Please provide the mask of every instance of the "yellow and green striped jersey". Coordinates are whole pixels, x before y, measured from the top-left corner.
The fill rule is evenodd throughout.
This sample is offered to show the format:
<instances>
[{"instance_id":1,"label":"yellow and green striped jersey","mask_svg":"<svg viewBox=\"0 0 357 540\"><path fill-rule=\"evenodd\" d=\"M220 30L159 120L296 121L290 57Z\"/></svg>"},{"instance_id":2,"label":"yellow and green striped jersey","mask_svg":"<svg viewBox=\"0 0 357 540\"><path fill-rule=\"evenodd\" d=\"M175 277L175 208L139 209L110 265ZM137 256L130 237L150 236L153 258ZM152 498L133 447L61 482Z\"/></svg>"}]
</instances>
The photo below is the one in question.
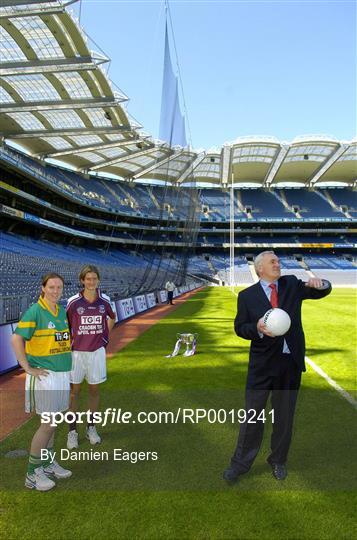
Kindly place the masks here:
<instances>
[{"instance_id":1,"label":"yellow and green striped jersey","mask_svg":"<svg viewBox=\"0 0 357 540\"><path fill-rule=\"evenodd\" d=\"M46 368L53 371L59 372L71 370L72 364L70 342L70 335L65 311L63 307L57 305L55 314L51 310L44 299L41 296L38 303L32 305L23 315L16 328L15 332L26 340L25 348L28 361L31 367L37 367Z\"/></svg>"}]
</instances>

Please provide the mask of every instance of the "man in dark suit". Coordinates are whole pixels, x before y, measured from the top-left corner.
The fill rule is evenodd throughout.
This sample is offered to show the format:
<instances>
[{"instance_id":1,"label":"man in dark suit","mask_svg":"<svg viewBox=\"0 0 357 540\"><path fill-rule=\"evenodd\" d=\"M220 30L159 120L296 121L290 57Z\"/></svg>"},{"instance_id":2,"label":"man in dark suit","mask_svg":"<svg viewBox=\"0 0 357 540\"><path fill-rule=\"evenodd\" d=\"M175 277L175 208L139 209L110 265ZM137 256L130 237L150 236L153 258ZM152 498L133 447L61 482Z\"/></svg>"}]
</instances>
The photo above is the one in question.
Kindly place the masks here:
<instances>
[{"instance_id":1,"label":"man in dark suit","mask_svg":"<svg viewBox=\"0 0 357 540\"><path fill-rule=\"evenodd\" d=\"M296 401L301 378L301 372L305 371L305 342L301 318L301 307L303 299L320 299L331 293L331 284L327 281L311 277L306 284L292 275L281 277L279 258L271 251L265 251L257 256L254 263L259 282L240 292L238 296L238 311L235 321L235 330L237 335L251 341L246 389L246 412L252 409L256 412L255 423L241 423L237 446L231 461L230 467L224 471L223 478L230 484L235 483L241 475L249 470L259 450L263 437L264 423L257 420L257 416L265 408L269 394L272 393L272 407L274 411L274 420L271 441L271 451L268 460L276 480L284 480L287 475L286 461L291 440ZM291 319L291 327L284 336L274 337L268 330L263 321L264 314L273 307L278 307L286 311Z\"/></svg>"}]
</instances>

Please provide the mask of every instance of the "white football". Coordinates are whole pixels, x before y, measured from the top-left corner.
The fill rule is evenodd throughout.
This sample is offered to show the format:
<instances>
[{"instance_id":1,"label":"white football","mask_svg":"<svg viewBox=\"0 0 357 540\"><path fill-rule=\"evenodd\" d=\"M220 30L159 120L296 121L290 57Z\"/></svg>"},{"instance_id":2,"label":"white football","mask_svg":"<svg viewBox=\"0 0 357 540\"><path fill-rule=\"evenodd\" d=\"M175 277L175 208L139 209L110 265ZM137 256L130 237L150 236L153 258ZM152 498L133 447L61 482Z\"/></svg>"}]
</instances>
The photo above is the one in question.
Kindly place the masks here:
<instances>
[{"instance_id":1,"label":"white football","mask_svg":"<svg viewBox=\"0 0 357 540\"><path fill-rule=\"evenodd\" d=\"M263 321L270 333L276 336L281 336L287 333L291 325L291 320L289 314L285 311L279 308L274 308L267 311L263 317Z\"/></svg>"}]
</instances>

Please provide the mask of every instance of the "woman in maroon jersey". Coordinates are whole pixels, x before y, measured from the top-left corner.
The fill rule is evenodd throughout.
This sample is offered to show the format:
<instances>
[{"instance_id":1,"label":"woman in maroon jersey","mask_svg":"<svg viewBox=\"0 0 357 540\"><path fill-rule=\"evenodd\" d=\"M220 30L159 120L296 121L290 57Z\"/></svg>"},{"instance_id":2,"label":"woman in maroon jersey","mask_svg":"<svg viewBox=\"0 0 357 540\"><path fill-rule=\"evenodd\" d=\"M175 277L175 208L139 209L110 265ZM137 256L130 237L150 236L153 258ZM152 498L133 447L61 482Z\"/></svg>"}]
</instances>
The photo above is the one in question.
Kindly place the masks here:
<instances>
[{"instance_id":1,"label":"woman in maroon jersey","mask_svg":"<svg viewBox=\"0 0 357 540\"><path fill-rule=\"evenodd\" d=\"M93 265L86 265L80 270L79 279L83 288L79 293L68 300L67 307L67 315L71 332L72 354L73 365L70 377L71 381L71 410L77 413L81 384L85 378L88 384L89 392L89 415L86 436L93 445L101 442L101 438L98 434L93 421L93 413L97 411L99 406L99 385L106 381L106 356L105 349L109 340L109 334L115 323L115 315L111 307L110 298L98 289L100 277L97 267ZM73 449L78 447L78 433L75 421L69 425L67 449Z\"/></svg>"}]
</instances>

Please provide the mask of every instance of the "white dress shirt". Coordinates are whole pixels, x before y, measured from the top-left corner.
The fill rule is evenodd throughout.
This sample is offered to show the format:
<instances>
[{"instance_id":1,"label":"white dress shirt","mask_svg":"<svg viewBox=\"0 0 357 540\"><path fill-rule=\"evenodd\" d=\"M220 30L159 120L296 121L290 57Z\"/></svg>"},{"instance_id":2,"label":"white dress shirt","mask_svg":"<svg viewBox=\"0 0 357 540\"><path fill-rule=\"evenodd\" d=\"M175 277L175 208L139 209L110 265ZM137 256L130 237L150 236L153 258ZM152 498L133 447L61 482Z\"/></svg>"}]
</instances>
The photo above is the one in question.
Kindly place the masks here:
<instances>
[{"instance_id":1,"label":"white dress shirt","mask_svg":"<svg viewBox=\"0 0 357 540\"><path fill-rule=\"evenodd\" d=\"M277 292L279 288L278 281L276 280L272 282L264 281L266 280L260 279L260 284L264 291L269 301L270 302L272 291L270 287L271 284L275 284ZM287 344L285 338L284 340L283 349L283 353L287 354L291 354ZM260 337L263 337L263 334L259 333Z\"/></svg>"}]
</instances>

